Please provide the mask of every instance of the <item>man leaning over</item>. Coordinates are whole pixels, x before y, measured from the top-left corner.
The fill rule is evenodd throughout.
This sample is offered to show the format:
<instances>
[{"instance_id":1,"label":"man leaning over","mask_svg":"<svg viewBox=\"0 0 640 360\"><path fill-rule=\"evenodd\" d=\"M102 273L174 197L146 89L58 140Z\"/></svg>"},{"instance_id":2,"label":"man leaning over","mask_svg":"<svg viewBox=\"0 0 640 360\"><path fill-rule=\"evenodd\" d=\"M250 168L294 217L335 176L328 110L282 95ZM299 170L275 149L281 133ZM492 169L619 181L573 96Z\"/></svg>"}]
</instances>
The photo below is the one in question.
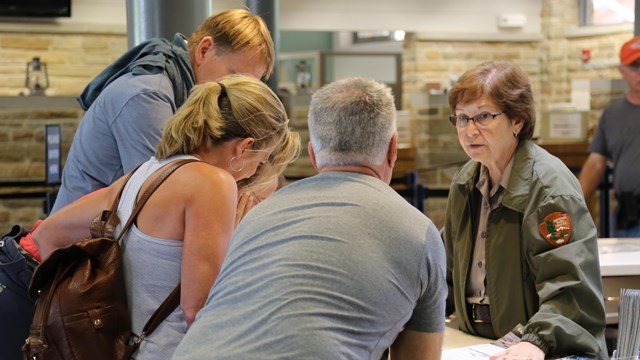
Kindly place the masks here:
<instances>
[{"instance_id":1,"label":"man leaning over","mask_svg":"<svg viewBox=\"0 0 640 360\"><path fill-rule=\"evenodd\" d=\"M162 130L169 119L184 102L195 84L210 81L216 81L224 75L239 73L250 75L257 78L268 77L272 71L275 57L273 44L268 28L261 18L244 9L232 9L213 15L197 28L188 40L181 34L176 34L172 42L159 38L150 39L129 50L94 79L77 99L86 112L75 133L62 175L62 183L52 213L82 196L109 185L147 160L153 155L162 135Z\"/></svg>"}]
</instances>

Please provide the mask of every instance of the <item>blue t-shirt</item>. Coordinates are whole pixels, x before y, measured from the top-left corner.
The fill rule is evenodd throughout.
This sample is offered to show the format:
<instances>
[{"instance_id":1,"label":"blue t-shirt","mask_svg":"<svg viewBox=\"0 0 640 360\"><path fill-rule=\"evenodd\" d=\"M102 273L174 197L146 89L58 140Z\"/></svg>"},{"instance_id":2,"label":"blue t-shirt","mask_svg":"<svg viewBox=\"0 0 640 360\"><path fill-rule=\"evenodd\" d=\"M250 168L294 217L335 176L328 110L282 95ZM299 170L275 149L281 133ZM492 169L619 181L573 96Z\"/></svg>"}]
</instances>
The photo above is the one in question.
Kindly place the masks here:
<instances>
[{"instance_id":1,"label":"blue t-shirt","mask_svg":"<svg viewBox=\"0 0 640 360\"><path fill-rule=\"evenodd\" d=\"M142 75L136 76L129 73L122 76L109 85L87 111L77 129L62 174L62 183L52 213L82 196L109 185L151 157L160 141L164 126L177 109L173 99L173 91L169 79L165 73L152 75Z\"/></svg>"},{"instance_id":2,"label":"blue t-shirt","mask_svg":"<svg viewBox=\"0 0 640 360\"><path fill-rule=\"evenodd\" d=\"M89 84L78 98L82 108L87 110L77 129L63 169L61 186L51 212L51 214L82 196L109 185L117 179L151 157L160 141L165 124L186 99L195 82L191 61L186 45L186 38L178 32L172 43L160 38L150 39L131 49L106 68Z\"/></svg>"},{"instance_id":3,"label":"blue t-shirt","mask_svg":"<svg viewBox=\"0 0 640 360\"><path fill-rule=\"evenodd\" d=\"M414 208L385 183L368 175L343 172L327 172L288 185L251 210L235 232L220 273L205 305L175 353L174 359L378 359L404 328L422 332L443 332L446 292L444 247L437 229L427 217Z\"/></svg>"}]
</instances>

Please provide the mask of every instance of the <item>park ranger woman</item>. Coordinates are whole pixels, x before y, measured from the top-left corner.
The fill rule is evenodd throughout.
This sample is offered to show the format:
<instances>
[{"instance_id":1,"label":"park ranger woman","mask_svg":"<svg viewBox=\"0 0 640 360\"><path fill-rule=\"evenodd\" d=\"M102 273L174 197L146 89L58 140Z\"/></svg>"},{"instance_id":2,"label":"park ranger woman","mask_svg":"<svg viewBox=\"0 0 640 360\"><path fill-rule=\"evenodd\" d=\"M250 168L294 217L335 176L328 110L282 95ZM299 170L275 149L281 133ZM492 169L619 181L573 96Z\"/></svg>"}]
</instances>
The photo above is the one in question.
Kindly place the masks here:
<instances>
[{"instance_id":1,"label":"park ranger woman","mask_svg":"<svg viewBox=\"0 0 640 360\"><path fill-rule=\"evenodd\" d=\"M465 72L449 92L449 104L453 115L449 118L456 128L460 144L471 159L454 177L450 190L443 234L447 257L447 277L449 285L448 310L456 312L460 329L468 333L494 339L504 336L516 327L522 330L522 340L491 359L519 359L542 360L547 356L577 354L608 355L604 339L605 317L597 245L597 231L586 205L577 179L562 162L531 141L535 123L535 109L530 83L523 71L508 61L490 61L479 65Z\"/></svg>"}]
</instances>

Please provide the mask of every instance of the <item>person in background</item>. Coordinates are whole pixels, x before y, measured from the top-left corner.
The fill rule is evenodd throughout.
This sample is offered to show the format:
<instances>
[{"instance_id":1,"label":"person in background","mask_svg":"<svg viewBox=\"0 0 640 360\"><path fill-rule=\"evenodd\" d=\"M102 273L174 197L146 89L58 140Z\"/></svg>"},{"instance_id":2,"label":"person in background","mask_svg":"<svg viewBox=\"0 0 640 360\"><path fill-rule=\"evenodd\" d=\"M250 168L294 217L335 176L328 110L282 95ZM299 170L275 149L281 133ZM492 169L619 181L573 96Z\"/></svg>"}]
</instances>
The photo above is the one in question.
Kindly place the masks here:
<instances>
[{"instance_id":1,"label":"person in background","mask_svg":"<svg viewBox=\"0 0 640 360\"><path fill-rule=\"evenodd\" d=\"M29 295L28 290L32 275L39 262L18 245L19 240L27 235L29 230L18 225L14 225L9 232L0 237L0 317L1 321L0 328L0 359L15 360L23 359L24 355L20 349L29 335L29 331L35 308L35 302Z\"/></svg>"},{"instance_id":2,"label":"person in background","mask_svg":"<svg viewBox=\"0 0 640 360\"><path fill-rule=\"evenodd\" d=\"M446 291L444 248L436 227L426 216L413 207L389 186L397 153L396 113L392 94L385 85L362 78L349 78L329 84L315 93L311 100L308 120L310 134L309 155L318 175L288 184L251 210L242 221L234 234L220 274L210 293L206 304L176 351L173 359L379 359L389 346L393 360L441 359Z\"/></svg>"},{"instance_id":3,"label":"person in background","mask_svg":"<svg viewBox=\"0 0 640 360\"><path fill-rule=\"evenodd\" d=\"M288 129L288 120L284 107L278 98L264 83L250 76L230 75L213 82L196 85L188 100L169 121L155 156L140 166L127 183L118 207L120 226L128 219L138 195L153 181L164 167L180 159L195 159L200 160L182 166L155 191L122 241L125 279L134 335L139 335L146 321L179 282L181 286L181 304L142 344L136 355L137 359L169 359L178 343L202 306L213 283L217 276L236 222L236 207L238 202L237 181L251 177L259 167L270 162L273 168L281 168L286 165L275 161L294 159L299 149L299 137ZM110 207L124 181L123 177L104 190L74 202L44 220L35 230L32 236L44 260L55 250L89 237L89 226L94 217Z\"/></svg>"},{"instance_id":4,"label":"person in background","mask_svg":"<svg viewBox=\"0 0 640 360\"><path fill-rule=\"evenodd\" d=\"M614 230L614 237L640 237L640 172L640 114L640 35L624 43L620 50L620 64L618 68L621 75L628 85L628 91L626 96L615 101L608 106L602 114L594 137L588 149L589 155L582 167L579 178L585 198L590 199L602 180L607 166L607 162L610 158L615 166L613 184L617 201ZM602 211L600 216L609 216Z\"/></svg>"},{"instance_id":5,"label":"person in background","mask_svg":"<svg viewBox=\"0 0 640 360\"><path fill-rule=\"evenodd\" d=\"M605 316L598 256L596 229L585 203L578 180L561 161L531 141L535 123L534 101L529 80L522 70L509 61L490 61L478 65L465 72L449 91L448 100L453 115L449 118L457 130L459 142L471 160L460 169L452 180L442 233L447 254L447 277L449 288L448 313L455 312L459 328L466 333L494 339L500 338L519 325L524 326L521 341L490 359L519 359L542 360L547 356L585 354L607 357L604 334Z\"/></svg>"},{"instance_id":6,"label":"person in background","mask_svg":"<svg viewBox=\"0 0 640 360\"><path fill-rule=\"evenodd\" d=\"M152 156L162 136L162 130L168 120L185 101L194 85L210 81L215 81L226 74L243 73L259 78L271 75L275 59L273 43L269 31L261 18L243 9L233 9L211 16L187 39L181 34L176 34L172 43L165 39L155 38L144 42L128 51L96 77L77 99L86 112L77 129L63 170L61 185L51 214L82 196L110 184Z\"/></svg>"}]
</instances>

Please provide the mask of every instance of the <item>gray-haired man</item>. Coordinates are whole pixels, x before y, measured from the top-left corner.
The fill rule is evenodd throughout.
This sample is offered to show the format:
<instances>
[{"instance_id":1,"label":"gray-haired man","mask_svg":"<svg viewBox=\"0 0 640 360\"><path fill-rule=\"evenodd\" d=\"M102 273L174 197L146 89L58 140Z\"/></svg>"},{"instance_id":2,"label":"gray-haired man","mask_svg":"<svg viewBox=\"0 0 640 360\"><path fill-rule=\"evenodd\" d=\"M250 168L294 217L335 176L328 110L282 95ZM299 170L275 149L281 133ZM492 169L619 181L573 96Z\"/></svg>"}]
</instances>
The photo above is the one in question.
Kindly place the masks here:
<instances>
[{"instance_id":1,"label":"gray-haired man","mask_svg":"<svg viewBox=\"0 0 640 360\"><path fill-rule=\"evenodd\" d=\"M205 306L175 353L175 359L379 359L389 346L393 359L439 359L442 348L446 292L444 248L437 229L429 219L413 207L388 186L397 154L397 138L394 101L389 89L380 83L360 78L351 78L328 84L313 95L309 112L310 157L319 174L288 185L254 208L241 223L234 234L221 272Z\"/></svg>"}]
</instances>

